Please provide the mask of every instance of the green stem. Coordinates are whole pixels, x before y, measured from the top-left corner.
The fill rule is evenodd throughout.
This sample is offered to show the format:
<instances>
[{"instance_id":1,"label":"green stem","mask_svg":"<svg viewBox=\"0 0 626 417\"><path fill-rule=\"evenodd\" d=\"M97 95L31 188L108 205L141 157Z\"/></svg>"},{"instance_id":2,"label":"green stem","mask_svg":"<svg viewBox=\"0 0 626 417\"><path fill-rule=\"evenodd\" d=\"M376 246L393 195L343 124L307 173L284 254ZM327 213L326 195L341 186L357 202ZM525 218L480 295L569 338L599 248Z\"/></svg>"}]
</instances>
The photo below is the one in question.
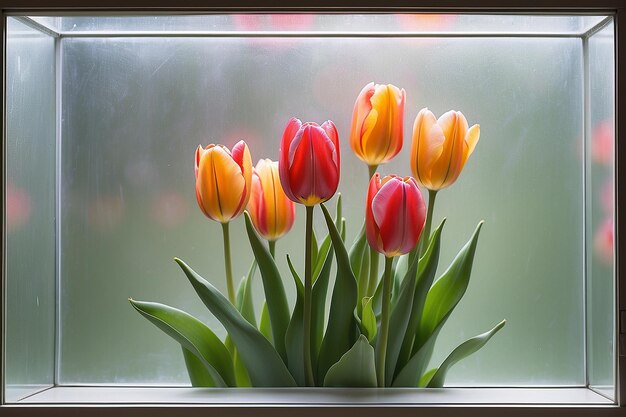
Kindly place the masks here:
<instances>
[{"instance_id":1,"label":"green stem","mask_svg":"<svg viewBox=\"0 0 626 417\"><path fill-rule=\"evenodd\" d=\"M228 296L230 302L235 306L235 293L232 274L232 266L230 246L229 223L222 223L223 236L224 250L224 257L226 277Z\"/></svg>"},{"instance_id":2,"label":"green stem","mask_svg":"<svg viewBox=\"0 0 626 417\"><path fill-rule=\"evenodd\" d=\"M378 256L378 252L370 247L370 254L369 277L367 287L365 290L365 295L370 297L374 295L375 290L378 283L378 267L379 261ZM373 177L376 172L378 165L368 165L368 169L369 179ZM358 304L360 305L360 300L358 300Z\"/></svg>"},{"instance_id":3,"label":"green stem","mask_svg":"<svg viewBox=\"0 0 626 417\"><path fill-rule=\"evenodd\" d=\"M381 329L376 363L377 369L377 379L379 387L385 387L385 363L389 329L390 311L391 287L392 276L391 271L392 269L393 257L385 257L385 267L383 280L383 293L381 319Z\"/></svg>"},{"instance_id":4,"label":"green stem","mask_svg":"<svg viewBox=\"0 0 626 417\"><path fill-rule=\"evenodd\" d=\"M424 228L422 234L418 243L414 249L409 253L409 265L412 263L416 256L422 257L426 251L428 247L428 243L430 238L430 234L432 225L432 220L437 192L436 190L429 190L429 198L426 218Z\"/></svg>"},{"instance_id":5,"label":"green stem","mask_svg":"<svg viewBox=\"0 0 626 417\"><path fill-rule=\"evenodd\" d=\"M276 241L274 240L270 240L269 242L268 240L269 251L273 259L274 258L275 260L275 253Z\"/></svg>"},{"instance_id":6,"label":"green stem","mask_svg":"<svg viewBox=\"0 0 626 417\"><path fill-rule=\"evenodd\" d=\"M369 297L373 296L376 290L378 283L379 253L374 249L370 247L370 262L369 277L367 291L366 296Z\"/></svg>"},{"instance_id":7,"label":"green stem","mask_svg":"<svg viewBox=\"0 0 626 417\"><path fill-rule=\"evenodd\" d=\"M368 165L368 169L369 177L367 178L371 179L376 172L378 165L371 165L373 166Z\"/></svg>"},{"instance_id":8,"label":"green stem","mask_svg":"<svg viewBox=\"0 0 626 417\"><path fill-rule=\"evenodd\" d=\"M429 190L429 199L426 219L424 228L420 242L420 257L423 256L427 249L431 231L434 208L437 192L437 190Z\"/></svg>"},{"instance_id":9,"label":"green stem","mask_svg":"<svg viewBox=\"0 0 626 417\"><path fill-rule=\"evenodd\" d=\"M304 328L303 353L305 373L305 382L307 386L314 386L315 383L313 373L311 355L311 331L312 299L312 244L313 222L313 212L314 206L306 206L306 229L305 233L306 239L305 246L305 270L304 299L303 308L304 312L303 323Z\"/></svg>"}]
</instances>

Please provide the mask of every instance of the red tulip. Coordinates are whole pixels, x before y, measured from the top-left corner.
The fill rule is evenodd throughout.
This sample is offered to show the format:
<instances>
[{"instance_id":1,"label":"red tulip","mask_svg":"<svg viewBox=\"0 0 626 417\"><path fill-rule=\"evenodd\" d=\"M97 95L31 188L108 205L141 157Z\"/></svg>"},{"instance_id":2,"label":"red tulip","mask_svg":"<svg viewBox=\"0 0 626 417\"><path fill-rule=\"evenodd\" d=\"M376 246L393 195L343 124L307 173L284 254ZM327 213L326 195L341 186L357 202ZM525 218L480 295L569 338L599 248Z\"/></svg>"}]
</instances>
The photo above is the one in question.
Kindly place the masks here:
<instances>
[{"instance_id":1,"label":"red tulip","mask_svg":"<svg viewBox=\"0 0 626 417\"><path fill-rule=\"evenodd\" d=\"M410 177L399 177L394 175L386 176L381 181L380 174L376 173L370 181L367 198L366 209L366 234L369 244L372 248L388 257L396 256L410 252L416 245L424 228L426 213L426 207L421 193L414 178Z\"/></svg>"},{"instance_id":2,"label":"red tulip","mask_svg":"<svg viewBox=\"0 0 626 417\"><path fill-rule=\"evenodd\" d=\"M310 206L318 204L328 200L335 194L338 185L340 172L340 156L337 130L332 121L327 121L321 125L312 122L302 123L298 118L291 118L284 131L279 153L279 173L281 184L288 198L295 202Z\"/></svg>"}]
</instances>

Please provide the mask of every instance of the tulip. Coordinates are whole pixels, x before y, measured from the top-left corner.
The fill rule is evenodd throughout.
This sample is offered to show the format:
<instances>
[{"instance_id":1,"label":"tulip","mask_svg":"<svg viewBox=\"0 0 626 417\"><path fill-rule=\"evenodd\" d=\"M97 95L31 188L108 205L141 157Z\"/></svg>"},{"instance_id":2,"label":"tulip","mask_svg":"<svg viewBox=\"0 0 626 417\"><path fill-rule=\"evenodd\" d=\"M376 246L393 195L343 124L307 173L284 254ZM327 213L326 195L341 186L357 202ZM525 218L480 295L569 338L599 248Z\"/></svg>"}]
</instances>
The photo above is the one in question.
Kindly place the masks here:
<instances>
[{"instance_id":1,"label":"tulip","mask_svg":"<svg viewBox=\"0 0 626 417\"><path fill-rule=\"evenodd\" d=\"M228 148L222 145L209 144L204 150L200 145L196 150L195 159L196 196L200 208L206 216L221 223L226 223L242 214L250 197L252 178L252 166L250 153L245 141L239 141L232 149L232 153Z\"/></svg>"},{"instance_id":2,"label":"tulip","mask_svg":"<svg viewBox=\"0 0 626 417\"><path fill-rule=\"evenodd\" d=\"M291 118L288 123L283 134L279 154L279 171L281 184L287 196L293 201L310 207L328 200L335 194L339 182L340 166L340 158L338 136L336 128L332 121L327 121L321 125L312 122L302 123L298 118Z\"/></svg>"},{"instance_id":3,"label":"tulip","mask_svg":"<svg viewBox=\"0 0 626 417\"><path fill-rule=\"evenodd\" d=\"M195 158L196 196L200 208L207 217L222 224L226 278L229 300L235 304L235 294L232 276L232 265L230 251L229 222L240 215L244 210L251 194L252 172L252 164L249 149L244 141L240 141L232 149L232 153L226 146L211 144L204 149L200 146L196 149Z\"/></svg>"},{"instance_id":4,"label":"tulip","mask_svg":"<svg viewBox=\"0 0 626 417\"><path fill-rule=\"evenodd\" d=\"M413 131L413 140L411 152L411 168L414 176L419 184L430 190L438 191L451 185L457 180L467 160L473 151L479 139L480 133L480 126L476 124L469 128L467 120L461 112L455 111L448 111L437 120L432 112L425 108L419 112L415 121Z\"/></svg>"},{"instance_id":5,"label":"tulip","mask_svg":"<svg viewBox=\"0 0 626 417\"><path fill-rule=\"evenodd\" d=\"M298 118L291 118L288 123L283 134L279 152L279 174L281 183L287 197L295 202L306 205L305 254L305 275L303 305L303 355L306 386L311 386L315 384L313 373L311 351L312 261L313 209L315 205L328 200L335 194L338 185L340 172L340 155L337 131L332 121L327 121L321 125L312 122L302 123Z\"/></svg>"},{"instance_id":6,"label":"tulip","mask_svg":"<svg viewBox=\"0 0 626 417\"><path fill-rule=\"evenodd\" d=\"M394 175L386 176L381 180L380 175L376 172L370 181L367 197L365 221L366 225L366 236L370 247L385 255L385 265L383 277L383 286L381 320L381 328L378 344L376 366L378 387L385 387L385 366L389 329L391 290L393 257L411 252L416 245L424 228L426 209L423 198L414 179L410 177L401 178Z\"/></svg>"},{"instance_id":7,"label":"tulip","mask_svg":"<svg viewBox=\"0 0 626 417\"><path fill-rule=\"evenodd\" d=\"M271 244L284 235L292 228L295 217L295 204L286 195L281 185L278 170L278 163L267 159L260 159L253 171L252 178L252 193L248 205L248 210L252 221L257 231Z\"/></svg>"},{"instance_id":8,"label":"tulip","mask_svg":"<svg viewBox=\"0 0 626 417\"><path fill-rule=\"evenodd\" d=\"M479 140L480 132L480 126L476 124L469 128L467 120L461 112L455 111L448 111L437 120L432 112L425 108L418 113L413 128L413 139L411 153L411 170L418 183L429 190L428 212L427 213L425 231L418 247L411 254L409 262L417 255L423 255L427 247L427 242L429 238L436 195L438 191L451 185L457 180L464 166Z\"/></svg>"},{"instance_id":9,"label":"tulip","mask_svg":"<svg viewBox=\"0 0 626 417\"><path fill-rule=\"evenodd\" d=\"M350 144L354 153L370 167L370 177L378 165L387 162L400 152L403 142L403 129L404 107L406 94L404 89L400 89L392 85L381 85L370 83L363 88L358 96L353 111Z\"/></svg>"},{"instance_id":10,"label":"tulip","mask_svg":"<svg viewBox=\"0 0 626 417\"><path fill-rule=\"evenodd\" d=\"M365 220L366 224L366 234L368 242L372 248L388 257L392 257L407 253L414 248L424 227L426 210L424 201L415 181L412 177L400 177L393 175L386 176L382 180L377 172L372 178L368 189Z\"/></svg>"}]
</instances>

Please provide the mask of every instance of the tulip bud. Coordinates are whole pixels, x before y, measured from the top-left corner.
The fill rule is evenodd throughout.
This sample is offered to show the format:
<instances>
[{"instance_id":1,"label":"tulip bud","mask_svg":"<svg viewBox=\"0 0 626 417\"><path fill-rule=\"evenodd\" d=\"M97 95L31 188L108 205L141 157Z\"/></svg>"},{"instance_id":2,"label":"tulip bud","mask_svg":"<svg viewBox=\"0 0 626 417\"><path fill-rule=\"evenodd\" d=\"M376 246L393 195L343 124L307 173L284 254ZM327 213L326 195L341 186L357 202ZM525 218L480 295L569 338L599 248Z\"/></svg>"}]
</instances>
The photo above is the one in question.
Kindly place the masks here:
<instances>
[{"instance_id":1,"label":"tulip bud","mask_svg":"<svg viewBox=\"0 0 626 417\"><path fill-rule=\"evenodd\" d=\"M370 83L364 87L358 96L353 111L350 144L353 151L359 158L370 166L377 166L390 160L401 151L403 140L403 129L404 107L406 94L404 89L399 89L392 85L381 85Z\"/></svg>"},{"instance_id":2,"label":"tulip bud","mask_svg":"<svg viewBox=\"0 0 626 417\"><path fill-rule=\"evenodd\" d=\"M298 118L292 118L287 124L281 142L279 154L279 170L280 180L285 193L292 201L308 206L312 206L328 200L335 194L338 185L340 172L340 157L338 137L337 131L332 121L327 121L321 125L312 122L302 123Z\"/></svg>"},{"instance_id":3,"label":"tulip bud","mask_svg":"<svg viewBox=\"0 0 626 417\"><path fill-rule=\"evenodd\" d=\"M250 153L245 141L239 141L232 149L232 153L226 146L211 144L204 148L198 146L195 157L196 195L199 206L206 216L222 223L226 223L240 215L244 210L250 196L252 179L252 166Z\"/></svg>"},{"instance_id":4,"label":"tulip bud","mask_svg":"<svg viewBox=\"0 0 626 417\"><path fill-rule=\"evenodd\" d=\"M295 217L295 204L286 195L281 185L278 170L278 163L267 159L260 159L253 171L252 178L252 193L248 204L248 208L252 222L259 233L268 241L274 241L286 234L292 228Z\"/></svg>"},{"instance_id":5,"label":"tulip bud","mask_svg":"<svg viewBox=\"0 0 626 417\"><path fill-rule=\"evenodd\" d=\"M366 236L369 244L372 248L388 257L393 257L410 252L417 244L425 224L426 208L422 195L412 177L399 177L394 175L386 176L381 181L380 174L376 173L370 181L367 197L365 221L366 225Z\"/></svg>"},{"instance_id":6,"label":"tulip bud","mask_svg":"<svg viewBox=\"0 0 626 417\"><path fill-rule=\"evenodd\" d=\"M448 111L437 120L432 112L425 108L419 112L415 121L413 131L413 140L411 152L411 169L418 183L428 189L435 191L445 188L453 184L459 176L467 160L473 151L479 139L480 133L480 126L476 124L469 128L467 120L461 112L455 111Z\"/></svg>"}]
</instances>

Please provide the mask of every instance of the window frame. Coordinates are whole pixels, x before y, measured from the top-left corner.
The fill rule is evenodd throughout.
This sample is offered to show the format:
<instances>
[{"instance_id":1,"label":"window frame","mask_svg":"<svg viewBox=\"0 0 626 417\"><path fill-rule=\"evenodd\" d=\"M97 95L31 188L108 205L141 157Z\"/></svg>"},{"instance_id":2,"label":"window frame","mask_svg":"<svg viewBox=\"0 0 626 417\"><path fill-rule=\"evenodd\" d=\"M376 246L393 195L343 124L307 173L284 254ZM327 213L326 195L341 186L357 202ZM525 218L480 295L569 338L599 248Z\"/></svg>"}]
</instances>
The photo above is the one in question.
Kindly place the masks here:
<instances>
[{"instance_id":1,"label":"window frame","mask_svg":"<svg viewBox=\"0 0 626 417\"><path fill-rule=\"evenodd\" d=\"M626 265L626 221L621 221L626 205L626 150L622 151L621 144L626 148L626 4L621 0L508 0L504 6L497 0L422 0L415 2L404 0L389 0L385 2L377 0L238 0L223 1L179 0L84 0L80 3L69 0L0 0L0 23L2 62L3 115L0 124L3 134L5 126L6 17L14 14L79 13L175 13L278 12L384 12L513 13L540 13L553 14L600 13L614 16L615 32L615 236L615 372L615 404L577 404L531 403L525 400L496 403L478 403L435 400L412 403L395 403L391 400L383 400L379 403L341 402L316 402L280 400L258 403L241 402L234 395L232 400L220 403L149 402L124 401L123 396L135 388L118 387L122 400L113 402L74 403L63 400L59 402L6 404L4 388L5 350L5 285L6 281L5 250L2 251L2 279L0 287L0 332L1 336L0 385L0 415L31 416L35 415L58 416L107 415L128 416L170 416L174 407L178 416L205 416L209 411L225 416L261 415L290 416L296 413L302 416L317 415L320 411L331 416L357 411L361 416L379 416L382 408L392 408L395 416L406 416L420 414L424 416L448 416L451 408L468 416L501 416L505 411L509 417L528 416L626 416L626 273L621 273L622 265ZM6 144L4 140L0 149L3 214L0 220L2 228L2 248L6 247L5 204Z\"/></svg>"}]
</instances>

